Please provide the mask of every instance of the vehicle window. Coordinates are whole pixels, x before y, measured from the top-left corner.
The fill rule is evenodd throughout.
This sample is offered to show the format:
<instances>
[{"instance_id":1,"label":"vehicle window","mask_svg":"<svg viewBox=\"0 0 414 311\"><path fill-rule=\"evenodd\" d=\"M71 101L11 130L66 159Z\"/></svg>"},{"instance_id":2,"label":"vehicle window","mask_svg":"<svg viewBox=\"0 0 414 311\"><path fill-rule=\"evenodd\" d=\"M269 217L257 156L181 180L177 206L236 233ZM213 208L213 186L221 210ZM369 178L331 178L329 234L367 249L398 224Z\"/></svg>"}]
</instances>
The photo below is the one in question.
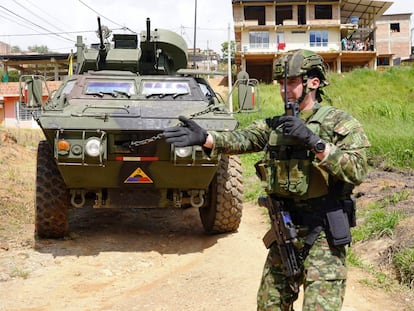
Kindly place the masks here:
<instances>
[{"instance_id":1,"label":"vehicle window","mask_svg":"<svg viewBox=\"0 0 414 311\"><path fill-rule=\"evenodd\" d=\"M203 95L207 97L212 96L212 95L210 91L205 84L199 83L200 88L203 94Z\"/></svg>"},{"instance_id":2,"label":"vehicle window","mask_svg":"<svg viewBox=\"0 0 414 311\"><path fill-rule=\"evenodd\" d=\"M152 80L150 81L143 81L141 84L141 93L144 95L155 95L160 94L158 95L169 94L190 94L190 87L186 81L162 81Z\"/></svg>"},{"instance_id":3,"label":"vehicle window","mask_svg":"<svg viewBox=\"0 0 414 311\"><path fill-rule=\"evenodd\" d=\"M133 81L87 81L85 94L89 94L104 93L104 94L111 93L122 93L131 95L136 94L135 85Z\"/></svg>"},{"instance_id":4,"label":"vehicle window","mask_svg":"<svg viewBox=\"0 0 414 311\"><path fill-rule=\"evenodd\" d=\"M61 92L61 95L69 94L72 90L76 82L76 80L71 80L70 82L69 80L63 88Z\"/></svg>"}]
</instances>

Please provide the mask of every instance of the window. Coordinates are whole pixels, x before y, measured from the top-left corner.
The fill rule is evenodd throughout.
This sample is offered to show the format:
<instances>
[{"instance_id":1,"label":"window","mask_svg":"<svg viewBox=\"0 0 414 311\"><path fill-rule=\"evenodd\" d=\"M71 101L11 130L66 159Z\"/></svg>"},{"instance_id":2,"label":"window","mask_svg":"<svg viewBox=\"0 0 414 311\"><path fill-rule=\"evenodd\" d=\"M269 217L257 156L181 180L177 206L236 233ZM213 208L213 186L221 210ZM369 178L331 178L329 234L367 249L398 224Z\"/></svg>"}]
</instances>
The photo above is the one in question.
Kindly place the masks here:
<instances>
[{"instance_id":1,"label":"window","mask_svg":"<svg viewBox=\"0 0 414 311\"><path fill-rule=\"evenodd\" d=\"M306 6L304 5L298 5L298 25L306 25Z\"/></svg>"},{"instance_id":2,"label":"window","mask_svg":"<svg viewBox=\"0 0 414 311\"><path fill-rule=\"evenodd\" d=\"M315 19L332 19L332 5L315 5Z\"/></svg>"},{"instance_id":3,"label":"window","mask_svg":"<svg viewBox=\"0 0 414 311\"><path fill-rule=\"evenodd\" d=\"M135 87L134 82L126 81L87 81L85 94L89 94L104 93L106 94L111 93L117 93L117 92L131 95L136 93L135 91Z\"/></svg>"},{"instance_id":4,"label":"window","mask_svg":"<svg viewBox=\"0 0 414 311\"><path fill-rule=\"evenodd\" d=\"M17 100L15 103L15 116L16 120L23 121L28 121L32 120L33 117L36 117L40 115L41 113L41 108L32 108L28 109L23 107Z\"/></svg>"},{"instance_id":5,"label":"window","mask_svg":"<svg viewBox=\"0 0 414 311\"><path fill-rule=\"evenodd\" d=\"M250 47L253 48L269 48L269 32L265 31L257 31L253 32L249 32L249 39Z\"/></svg>"},{"instance_id":6,"label":"window","mask_svg":"<svg viewBox=\"0 0 414 311\"><path fill-rule=\"evenodd\" d=\"M385 57L378 57L377 61L377 65L380 66L389 66L390 64L389 58Z\"/></svg>"},{"instance_id":7,"label":"window","mask_svg":"<svg viewBox=\"0 0 414 311\"><path fill-rule=\"evenodd\" d=\"M390 31L393 32L400 32L400 24L398 23L391 23L390 26Z\"/></svg>"},{"instance_id":8,"label":"window","mask_svg":"<svg viewBox=\"0 0 414 311\"><path fill-rule=\"evenodd\" d=\"M166 94L181 95L185 95L190 94L190 88L187 81L174 81L152 80L146 80L141 83L141 93L144 95L162 95Z\"/></svg>"},{"instance_id":9,"label":"window","mask_svg":"<svg viewBox=\"0 0 414 311\"><path fill-rule=\"evenodd\" d=\"M69 94L72 90L76 82L76 80L70 80L72 81L68 81L66 85L64 87L61 93L61 95Z\"/></svg>"},{"instance_id":10,"label":"window","mask_svg":"<svg viewBox=\"0 0 414 311\"><path fill-rule=\"evenodd\" d=\"M263 6L245 6L244 8L244 12L245 20L256 20L258 21L258 25L265 25L265 7Z\"/></svg>"},{"instance_id":11,"label":"window","mask_svg":"<svg viewBox=\"0 0 414 311\"><path fill-rule=\"evenodd\" d=\"M310 31L310 46L313 47L324 47L328 46L328 31L324 30L319 30L321 31Z\"/></svg>"},{"instance_id":12,"label":"window","mask_svg":"<svg viewBox=\"0 0 414 311\"><path fill-rule=\"evenodd\" d=\"M284 20L290 20L293 18L292 5L278 5L280 6L276 6L276 25L282 25Z\"/></svg>"}]
</instances>

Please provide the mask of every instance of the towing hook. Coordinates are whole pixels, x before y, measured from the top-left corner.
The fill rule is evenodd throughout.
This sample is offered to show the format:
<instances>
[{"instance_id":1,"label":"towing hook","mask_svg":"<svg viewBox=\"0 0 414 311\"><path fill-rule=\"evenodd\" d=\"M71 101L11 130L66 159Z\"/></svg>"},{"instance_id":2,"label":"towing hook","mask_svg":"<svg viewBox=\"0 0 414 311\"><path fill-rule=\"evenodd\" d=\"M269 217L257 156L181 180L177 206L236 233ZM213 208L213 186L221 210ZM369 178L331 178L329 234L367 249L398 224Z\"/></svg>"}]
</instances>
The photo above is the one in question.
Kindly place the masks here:
<instances>
[{"instance_id":1,"label":"towing hook","mask_svg":"<svg viewBox=\"0 0 414 311\"><path fill-rule=\"evenodd\" d=\"M72 190L71 202L72 206L76 208L80 208L83 207L86 201L85 198L85 191L81 190L74 190L73 192Z\"/></svg>"},{"instance_id":2,"label":"towing hook","mask_svg":"<svg viewBox=\"0 0 414 311\"><path fill-rule=\"evenodd\" d=\"M204 205L205 200L204 199L203 193L200 191L198 192L194 192L192 193L190 198L190 202L193 208L194 207L199 208Z\"/></svg>"}]
</instances>

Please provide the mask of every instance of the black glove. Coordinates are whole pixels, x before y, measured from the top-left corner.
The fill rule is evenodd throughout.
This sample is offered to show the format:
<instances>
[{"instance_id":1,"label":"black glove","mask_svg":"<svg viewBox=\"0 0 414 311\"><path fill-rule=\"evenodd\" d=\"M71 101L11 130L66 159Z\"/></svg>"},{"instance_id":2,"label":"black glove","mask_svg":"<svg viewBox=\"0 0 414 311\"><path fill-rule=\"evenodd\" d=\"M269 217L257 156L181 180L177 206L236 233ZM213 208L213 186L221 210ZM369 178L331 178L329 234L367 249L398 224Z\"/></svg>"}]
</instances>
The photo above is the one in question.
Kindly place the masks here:
<instances>
[{"instance_id":1,"label":"black glove","mask_svg":"<svg viewBox=\"0 0 414 311\"><path fill-rule=\"evenodd\" d=\"M281 123L280 122L280 116L276 116L271 118L266 118L265 121L269 127L275 130Z\"/></svg>"},{"instance_id":2,"label":"black glove","mask_svg":"<svg viewBox=\"0 0 414 311\"><path fill-rule=\"evenodd\" d=\"M294 137L300 140L310 147L310 149L313 149L318 141L321 140L319 136L311 131L300 118L295 117L291 116L283 116L279 118L279 124L282 124L283 130L283 135Z\"/></svg>"},{"instance_id":3,"label":"black glove","mask_svg":"<svg viewBox=\"0 0 414 311\"><path fill-rule=\"evenodd\" d=\"M206 141L208 134L206 130L198 125L196 122L183 116L179 116L179 120L184 124L181 126L176 126L167 128L163 131L167 142L176 146L177 147L183 147L187 146L198 145L202 146Z\"/></svg>"}]
</instances>

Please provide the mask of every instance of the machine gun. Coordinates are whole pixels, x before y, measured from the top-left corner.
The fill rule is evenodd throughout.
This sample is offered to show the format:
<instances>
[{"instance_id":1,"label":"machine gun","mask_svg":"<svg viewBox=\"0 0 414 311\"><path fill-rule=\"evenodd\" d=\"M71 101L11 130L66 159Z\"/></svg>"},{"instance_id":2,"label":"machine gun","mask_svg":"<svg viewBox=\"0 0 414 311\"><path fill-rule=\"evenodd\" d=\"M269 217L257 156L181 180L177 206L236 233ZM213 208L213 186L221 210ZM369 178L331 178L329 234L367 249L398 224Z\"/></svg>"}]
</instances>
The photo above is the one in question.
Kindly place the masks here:
<instances>
[{"instance_id":1,"label":"machine gun","mask_svg":"<svg viewBox=\"0 0 414 311\"><path fill-rule=\"evenodd\" d=\"M303 262L298 255L294 245L294 243L297 239L297 234L291 219L289 212L283 210L283 201L278 201L268 197L259 197L258 202L259 206L267 207L271 221L271 228L262 239L266 247L269 248L275 243L276 243L285 272L286 276L291 279L291 288L295 293L299 293L299 284L298 279L303 269Z\"/></svg>"},{"instance_id":2,"label":"machine gun","mask_svg":"<svg viewBox=\"0 0 414 311\"><path fill-rule=\"evenodd\" d=\"M148 17L146 23L147 29L139 34L139 41L138 34L112 34L113 45L108 41L112 33L108 27L102 25L98 16L98 29L97 33L99 40L99 44L93 44L89 48L84 44L81 36L77 36L77 57L76 74L81 74L91 71L113 70L124 71L128 71L142 75L175 75L178 70L187 68L187 45L184 39L179 35L172 31L164 29L158 29L151 30L150 20Z\"/></svg>"}]
</instances>

